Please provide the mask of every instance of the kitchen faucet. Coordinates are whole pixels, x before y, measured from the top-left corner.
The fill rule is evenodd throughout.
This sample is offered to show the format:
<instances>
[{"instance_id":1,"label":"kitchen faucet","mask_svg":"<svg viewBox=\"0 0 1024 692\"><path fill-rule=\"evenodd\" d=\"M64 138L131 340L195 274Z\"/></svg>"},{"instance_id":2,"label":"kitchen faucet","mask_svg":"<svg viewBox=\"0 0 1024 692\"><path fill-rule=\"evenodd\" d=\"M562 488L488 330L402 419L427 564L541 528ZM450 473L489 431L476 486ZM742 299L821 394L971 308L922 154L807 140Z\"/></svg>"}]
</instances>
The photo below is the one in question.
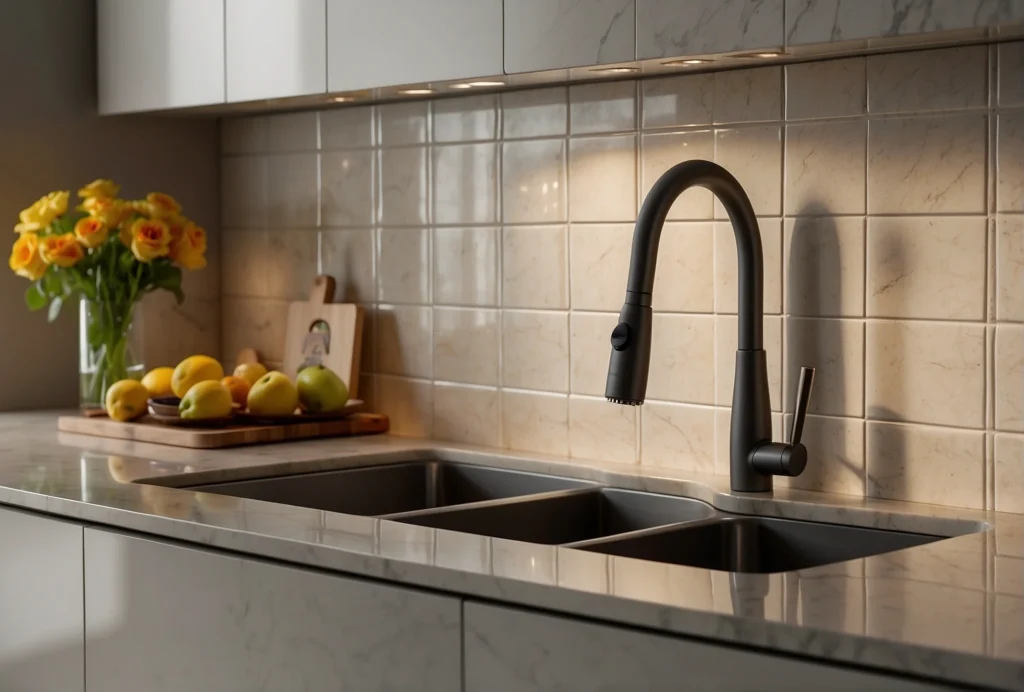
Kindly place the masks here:
<instances>
[{"instance_id":1,"label":"kitchen faucet","mask_svg":"<svg viewBox=\"0 0 1024 692\"><path fill-rule=\"evenodd\" d=\"M612 348L606 384L606 397L615 404L640 405L644 402L650 362L652 319L651 306L659 241L669 209L680 194L692 186L707 188L723 203L731 221L738 251L738 344L734 382L730 438L730 466L731 486L734 491L757 492L772 491L774 475L798 476L807 464L807 449L800 442L814 375L814 368L801 368L793 425L789 443L772 442L771 437L771 413L766 354L763 348L763 262L761 238L757 220L748 197L736 179L721 166L705 160L691 160L673 166L655 183L644 202L635 225L625 302L611 336Z\"/></svg>"}]
</instances>

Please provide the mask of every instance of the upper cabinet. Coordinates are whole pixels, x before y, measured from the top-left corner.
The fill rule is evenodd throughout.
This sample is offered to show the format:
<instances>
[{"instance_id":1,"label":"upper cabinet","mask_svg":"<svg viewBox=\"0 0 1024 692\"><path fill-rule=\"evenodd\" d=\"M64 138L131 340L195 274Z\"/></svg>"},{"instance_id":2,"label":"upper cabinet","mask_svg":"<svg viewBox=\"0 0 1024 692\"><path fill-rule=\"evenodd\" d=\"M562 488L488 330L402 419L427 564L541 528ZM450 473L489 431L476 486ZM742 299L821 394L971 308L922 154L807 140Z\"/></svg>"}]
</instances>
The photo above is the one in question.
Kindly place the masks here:
<instances>
[{"instance_id":1,"label":"upper cabinet","mask_svg":"<svg viewBox=\"0 0 1024 692\"><path fill-rule=\"evenodd\" d=\"M497 75L503 72L502 0L327 0L328 84L330 91L347 91L367 88Z\"/></svg>"},{"instance_id":2,"label":"upper cabinet","mask_svg":"<svg viewBox=\"0 0 1024 692\"><path fill-rule=\"evenodd\" d=\"M226 70L227 102L236 102L307 95L327 92L326 0L225 0Z\"/></svg>"},{"instance_id":3,"label":"upper cabinet","mask_svg":"<svg viewBox=\"0 0 1024 692\"><path fill-rule=\"evenodd\" d=\"M782 49L784 42L784 0L636 0L636 58L641 59L701 55L761 49Z\"/></svg>"},{"instance_id":4,"label":"upper cabinet","mask_svg":"<svg viewBox=\"0 0 1024 692\"><path fill-rule=\"evenodd\" d=\"M224 0L97 0L97 15L99 111L106 114L178 108L224 103L225 98L224 47Z\"/></svg>"},{"instance_id":5,"label":"upper cabinet","mask_svg":"<svg viewBox=\"0 0 1024 692\"><path fill-rule=\"evenodd\" d=\"M504 3L504 64L506 73L514 73L634 61L636 47L635 32L636 9L634 0L516 0ZM677 4L685 4L691 0L677 0Z\"/></svg>"}]
</instances>

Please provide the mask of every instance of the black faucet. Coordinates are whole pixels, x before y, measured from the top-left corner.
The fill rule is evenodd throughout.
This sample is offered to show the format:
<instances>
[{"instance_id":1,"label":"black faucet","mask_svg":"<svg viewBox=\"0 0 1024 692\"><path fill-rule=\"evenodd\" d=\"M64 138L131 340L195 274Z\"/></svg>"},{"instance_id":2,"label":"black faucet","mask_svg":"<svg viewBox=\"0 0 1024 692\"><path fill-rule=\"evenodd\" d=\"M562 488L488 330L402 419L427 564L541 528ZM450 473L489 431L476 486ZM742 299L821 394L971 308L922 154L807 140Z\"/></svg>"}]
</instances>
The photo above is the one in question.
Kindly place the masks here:
<instances>
[{"instance_id":1,"label":"black faucet","mask_svg":"<svg viewBox=\"0 0 1024 692\"><path fill-rule=\"evenodd\" d=\"M738 254L738 345L734 383L730 440L730 464L731 486L734 491L759 492L772 491L774 475L798 476L807 464L807 451L800 441L814 374L813 368L802 368L790 444L771 441L771 414L766 355L763 346L763 260L761 239L757 220L748 197L736 179L722 167L709 161L694 160L677 164L662 175L645 199L635 226L625 302L611 337L612 349L606 385L606 398L618 404L638 405L644 402L650 359L652 314L651 305L659 240L668 211L678 196L690 187L699 186L710 190L726 208L734 231Z\"/></svg>"}]
</instances>

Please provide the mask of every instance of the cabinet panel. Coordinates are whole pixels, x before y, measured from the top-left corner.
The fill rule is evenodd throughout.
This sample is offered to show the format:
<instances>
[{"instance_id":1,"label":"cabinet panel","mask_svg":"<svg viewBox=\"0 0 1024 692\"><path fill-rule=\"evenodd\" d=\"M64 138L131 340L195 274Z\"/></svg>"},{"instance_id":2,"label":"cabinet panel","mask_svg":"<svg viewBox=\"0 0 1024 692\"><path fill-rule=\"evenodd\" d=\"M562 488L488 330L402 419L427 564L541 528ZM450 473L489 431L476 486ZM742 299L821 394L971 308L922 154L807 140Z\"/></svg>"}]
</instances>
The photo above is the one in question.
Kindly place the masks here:
<instances>
[{"instance_id":1,"label":"cabinet panel","mask_svg":"<svg viewBox=\"0 0 1024 692\"><path fill-rule=\"evenodd\" d=\"M638 59L708 54L783 47L784 39L784 0L637 0L636 37Z\"/></svg>"},{"instance_id":2,"label":"cabinet panel","mask_svg":"<svg viewBox=\"0 0 1024 692\"><path fill-rule=\"evenodd\" d=\"M953 690L946 687L716 645L520 610L467 601L464 608L465 648L465 692L510 692L618 690L686 690L690 692L716 691L783 690L798 692L884 690L888 692L937 692Z\"/></svg>"},{"instance_id":3,"label":"cabinet panel","mask_svg":"<svg viewBox=\"0 0 1024 692\"><path fill-rule=\"evenodd\" d=\"M512 73L633 61L635 54L635 0L516 0L504 3L505 31L505 72Z\"/></svg>"},{"instance_id":4,"label":"cabinet panel","mask_svg":"<svg viewBox=\"0 0 1024 692\"><path fill-rule=\"evenodd\" d=\"M374 0L328 0L328 80L330 92L404 84L495 75L503 73L502 0Z\"/></svg>"},{"instance_id":5,"label":"cabinet panel","mask_svg":"<svg viewBox=\"0 0 1024 692\"><path fill-rule=\"evenodd\" d=\"M224 0L97 0L97 42L99 109L102 114L187 107L223 103L225 98L224 57Z\"/></svg>"},{"instance_id":6,"label":"cabinet panel","mask_svg":"<svg viewBox=\"0 0 1024 692\"><path fill-rule=\"evenodd\" d=\"M235 102L323 93L326 89L326 0L226 0L226 81L228 102Z\"/></svg>"},{"instance_id":7,"label":"cabinet panel","mask_svg":"<svg viewBox=\"0 0 1024 692\"><path fill-rule=\"evenodd\" d=\"M83 690L84 640L82 567L82 527L72 524L7 509L0 509L0 632L0 690L16 692L71 692Z\"/></svg>"},{"instance_id":8,"label":"cabinet panel","mask_svg":"<svg viewBox=\"0 0 1024 692\"><path fill-rule=\"evenodd\" d=\"M85 529L86 667L87 689L105 692L178 692L185 690L228 692L253 689L322 691L353 690L452 690L460 687L460 600L447 597L157 542L95 529Z\"/></svg>"}]
</instances>

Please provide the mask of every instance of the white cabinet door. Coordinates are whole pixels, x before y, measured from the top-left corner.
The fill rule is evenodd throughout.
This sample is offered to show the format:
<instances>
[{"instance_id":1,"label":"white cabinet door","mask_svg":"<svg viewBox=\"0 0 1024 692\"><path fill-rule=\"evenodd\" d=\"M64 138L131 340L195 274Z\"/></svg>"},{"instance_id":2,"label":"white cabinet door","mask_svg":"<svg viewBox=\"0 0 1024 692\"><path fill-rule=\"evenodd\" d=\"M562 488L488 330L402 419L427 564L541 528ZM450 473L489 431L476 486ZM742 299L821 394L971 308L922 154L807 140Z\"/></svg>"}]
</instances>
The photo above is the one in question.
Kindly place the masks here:
<instances>
[{"instance_id":1,"label":"white cabinet door","mask_svg":"<svg viewBox=\"0 0 1024 692\"><path fill-rule=\"evenodd\" d=\"M0 690L15 692L71 692L83 690L84 640L82 564L82 526L7 509L0 509Z\"/></svg>"},{"instance_id":2,"label":"white cabinet door","mask_svg":"<svg viewBox=\"0 0 1024 692\"><path fill-rule=\"evenodd\" d=\"M328 0L328 82L330 92L374 87L499 75L503 73L502 1L498 0Z\"/></svg>"},{"instance_id":3,"label":"white cabinet door","mask_svg":"<svg viewBox=\"0 0 1024 692\"><path fill-rule=\"evenodd\" d=\"M505 34L504 38L505 68L506 73L514 73L632 61L635 56L635 0L510 0L504 3Z\"/></svg>"},{"instance_id":4,"label":"white cabinet door","mask_svg":"<svg viewBox=\"0 0 1024 692\"><path fill-rule=\"evenodd\" d=\"M715 692L747 692L751 690L785 690L793 692L861 692L868 689L889 692L953 692L951 688L777 656L560 617L466 601L464 609L465 692L586 692L604 690Z\"/></svg>"},{"instance_id":5,"label":"white cabinet door","mask_svg":"<svg viewBox=\"0 0 1024 692\"><path fill-rule=\"evenodd\" d=\"M290 97L326 92L326 0L226 0L226 72L227 102L233 102Z\"/></svg>"},{"instance_id":6,"label":"white cabinet door","mask_svg":"<svg viewBox=\"0 0 1024 692\"><path fill-rule=\"evenodd\" d=\"M231 692L246 690L328 692L346 691L415 690L447 692L461 688L461 624L459 599L190 548L94 529L85 529L86 664L87 690L101 692L181 692L188 690Z\"/></svg>"},{"instance_id":7,"label":"white cabinet door","mask_svg":"<svg viewBox=\"0 0 1024 692\"><path fill-rule=\"evenodd\" d=\"M637 0L636 33L636 53L638 59L644 59L720 53L761 49L780 49L784 43L784 0L647 0Z\"/></svg>"},{"instance_id":8,"label":"white cabinet door","mask_svg":"<svg viewBox=\"0 0 1024 692\"><path fill-rule=\"evenodd\" d=\"M224 0L97 0L97 16L99 111L106 114L177 108L223 103L225 99L224 54Z\"/></svg>"}]
</instances>

